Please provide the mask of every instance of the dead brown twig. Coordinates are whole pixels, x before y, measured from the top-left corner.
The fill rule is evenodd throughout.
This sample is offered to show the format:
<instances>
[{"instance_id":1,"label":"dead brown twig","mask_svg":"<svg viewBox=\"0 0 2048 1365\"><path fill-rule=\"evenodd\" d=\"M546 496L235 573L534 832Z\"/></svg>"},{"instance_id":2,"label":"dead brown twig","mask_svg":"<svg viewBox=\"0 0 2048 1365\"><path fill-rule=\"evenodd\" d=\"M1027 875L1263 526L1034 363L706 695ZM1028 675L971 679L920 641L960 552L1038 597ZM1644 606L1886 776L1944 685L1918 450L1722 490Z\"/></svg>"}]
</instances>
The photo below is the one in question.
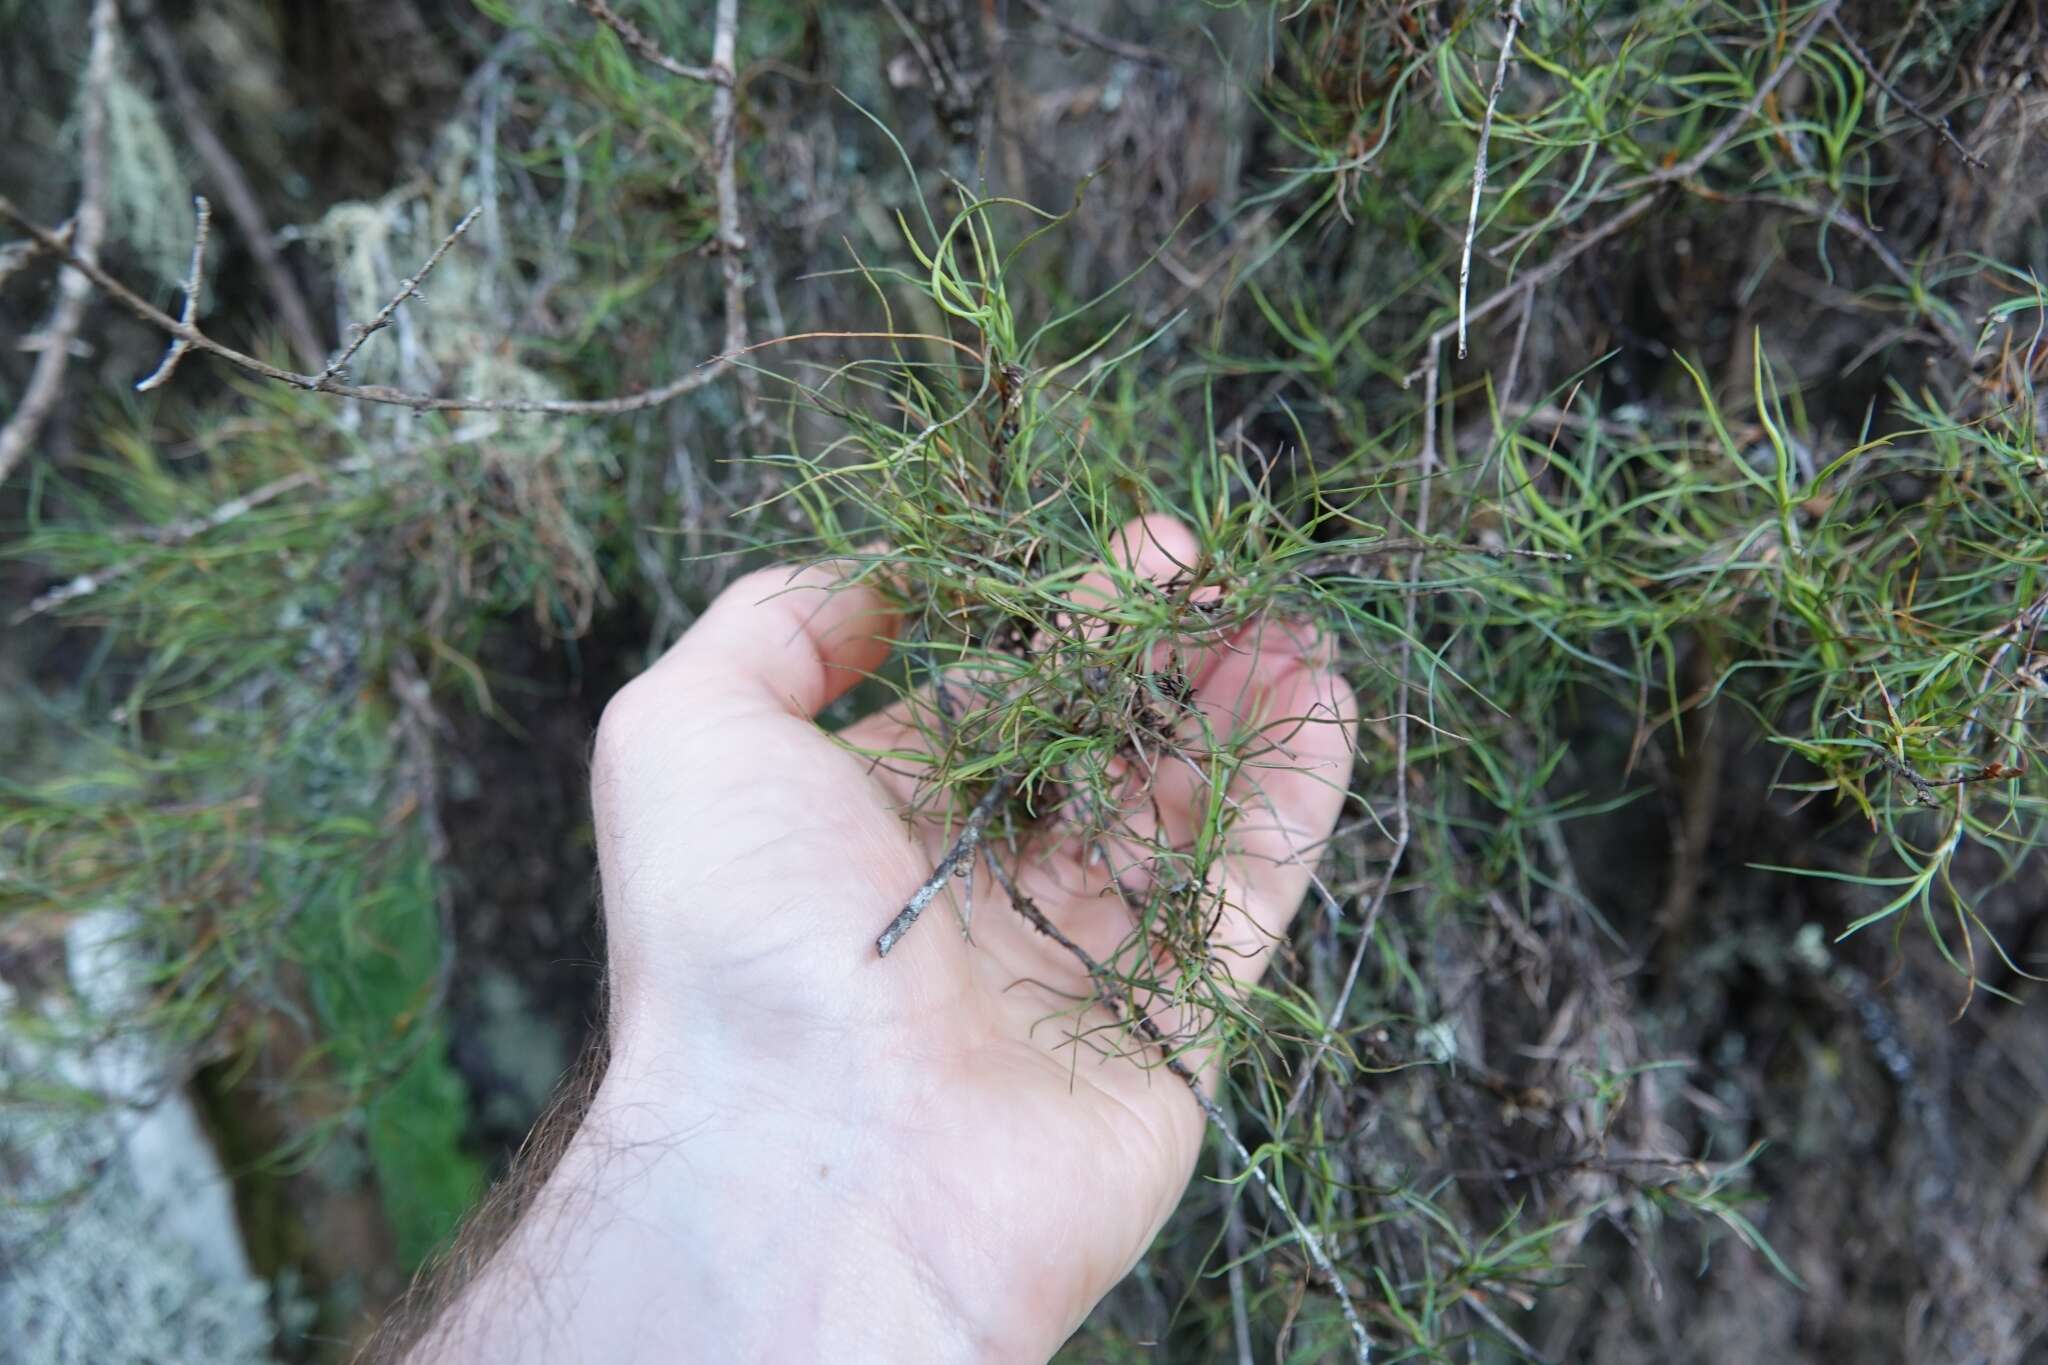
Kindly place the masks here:
<instances>
[{"instance_id":1,"label":"dead brown twig","mask_svg":"<svg viewBox=\"0 0 2048 1365\"><path fill-rule=\"evenodd\" d=\"M915 892L876 939L877 956L886 957L915 923L939 892L955 874L971 867L985 827L1002 803L1015 788L1016 777L1007 775L998 779L974 805L955 841L927 879Z\"/></svg>"},{"instance_id":2,"label":"dead brown twig","mask_svg":"<svg viewBox=\"0 0 2048 1365\"><path fill-rule=\"evenodd\" d=\"M55 305L39 337L42 349L12 417L0 429L0 485L5 481L33 443L58 402L71 355L91 295L90 276L106 226L105 208L107 99L114 72L116 37L115 0L95 0L89 19L90 38L86 70L80 91L81 110L80 185L78 204L67 241L50 234L33 234L46 250L58 250L73 267L60 272Z\"/></svg>"}]
</instances>

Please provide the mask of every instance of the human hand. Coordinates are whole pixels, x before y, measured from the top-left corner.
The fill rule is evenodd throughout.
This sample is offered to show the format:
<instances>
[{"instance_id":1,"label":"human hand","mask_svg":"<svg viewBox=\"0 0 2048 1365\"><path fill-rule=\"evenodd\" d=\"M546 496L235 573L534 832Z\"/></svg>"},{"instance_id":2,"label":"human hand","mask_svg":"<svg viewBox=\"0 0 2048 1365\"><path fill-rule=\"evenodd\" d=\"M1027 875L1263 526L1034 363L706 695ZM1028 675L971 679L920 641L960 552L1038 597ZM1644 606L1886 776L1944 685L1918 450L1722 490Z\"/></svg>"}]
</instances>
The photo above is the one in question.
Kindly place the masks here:
<instances>
[{"instance_id":1,"label":"human hand","mask_svg":"<svg viewBox=\"0 0 2048 1365\"><path fill-rule=\"evenodd\" d=\"M938 906L884 959L874 938L943 856L952 837L933 823L905 824L912 781L849 750L902 750L920 741L899 707L854 723L835 742L811 718L885 659L895 623L880 595L819 570L757 572L732 585L672 650L609 705L598 735L592 783L613 988L611 1063L584 1125L527 1219L436 1334L445 1352L506 1360L540 1320L554 1333L547 1359L1046 1359L1138 1258L1176 1204L1198 1157L1204 1114L1178 1078L1076 1041L1057 1016L1094 989L1074 954L1032 928L986 874L978 877L971 943ZM1280 748L1243 791L1212 947L1236 988L1255 982L1294 914L1343 799L1355 719L1350 691L1322 665L1306 632L1262 621L1203 653L1188 672L1214 732L1259 725ZM1047 920L1100 960L1132 932L1132 915L1099 861L1057 845L1006 869ZM1162 766L1147 799L1167 840L1188 838L1207 796L1193 765ZM1118 537L1138 573L1164 580L1196 553L1185 527L1152 517Z\"/></svg>"}]
</instances>

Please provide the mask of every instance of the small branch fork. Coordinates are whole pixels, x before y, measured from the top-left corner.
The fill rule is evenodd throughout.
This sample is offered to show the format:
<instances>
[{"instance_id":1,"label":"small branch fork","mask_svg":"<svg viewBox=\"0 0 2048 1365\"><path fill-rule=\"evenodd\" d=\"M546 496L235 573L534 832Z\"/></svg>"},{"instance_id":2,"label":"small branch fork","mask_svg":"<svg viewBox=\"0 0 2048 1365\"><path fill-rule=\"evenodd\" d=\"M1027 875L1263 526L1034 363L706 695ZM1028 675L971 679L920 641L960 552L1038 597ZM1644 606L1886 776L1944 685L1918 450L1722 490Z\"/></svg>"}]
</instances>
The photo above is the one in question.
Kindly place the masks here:
<instances>
[{"instance_id":1,"label":"small branch fork","mask_svg":"<svg viewBox=\"0 0 2048 1365\"><path fill-rule=\"evenodd\" d=\"M249 251L283 333L299 363L309 368L319 365L329 349L322 345L305 298L279 251L274 234L245 172L213 129L172 36L152 0L126 0L131 21L158 70L163 87L176 112L180 130L209 176L227 217L238 227L243 246Z\"/></svg>"},{"instance_id":2,"label":"small branch fork","mask_svg":"<svg viewBox=\"0 0 2048 1365\"><path fill-rule=\"evenodd\" d=\"M7 280L40 257L47 249L39 242L32 239L26 241L10 242L0 246L0 286L4 286ZM59 240L68 244L74 230L74 220L67 220L54 231Z\"/></svg>"},{"instance_id":3,"label":"small branch fork","mask_svg":"<svg viewBox=\"0 0 2048 1365\"><path fill-rule=\"evenodd\" d=\"M349 364L371 336L389 327L399 308L410 299L425 299L418 291L458 239L462 237L481 214L481 207L471 209L439 243L416 274L402 282L399 289L369 322L352 326L350 341L312 380L308 387L319 389L346 371ZM189 297L185 324L190 325Z\"/></svg>"},{"instance_id":4,"label":"small branch fork","mask_svg":"<svg viewBox=\"0 0 2048 1365\"><path fill-rule=\"evenodd\" d=\"M617 13L606 0L575 0L578 6L615 32L629 49L654 66L678 78L706 82L714 87L711 104L713 166L718 216L717 242L724 284L725 336L720 362L728 363L750 349L745 298L745 257L748 245L740 214L735 155L738 0L718 0L714 21L712 64L708 68L675 61L631 21ZM750 434L765 429L758 375L743 366L738 373L743 411Z\"/></svg>"},{"instance_id":5,"label":"small branch fork","mask_svg":"<svg viewBox=\"0 0 2048 1365\"><path fill-rule=\"evenodd\" d=\"M915 923L950 878L971 864L987 824L1003 802L1015 788L1016 777L1007 775L998 779L978 801L968 816L958 837L936 866L932 874L913 894L876 940L877 956L886 957Z\"/></svg>"},{"instance_id":6,"label":"small branch fork","mask_svg":"<svg viewBox=\"0 0 2048 1365\"><path fill-rule=\"evenodd\" d=\"M1956 775L1935 779L1927 778L1901 759L1888 752L1881 755L1882 766L1914 788L1916 804L1937 808L1945 804L1937 789L1962 786L1974 783L2007 780L2023 776L2026 768L2008 766L1999 762L1992 762Z\"/></svg>"},{"instance_id":7,"label":"small branch fork","mask_svg":"<svg viewBox=\"0 0 2048 1365\"><path fill-rule=\"evenodd\" d=\"M184 298L180 316L181 323L188 328L193 325L199 299L204 287L204 264L212 214L210 202L203 196L195 197L195 235L190 267L182 287ZM172 342L156 371L134 386L138 392L152 391L169 380L179 363L191 348L191 342L183 337L176 337Z\"/></svg>"},{"instance_id":8,"label":"small branch fork","mask_svg":"<svg viewBox=\"0 0 2048 1365\"><path fill-rule=\"evenodd\" d=\"M1165 1068L1187 1086L1208 1121L1231 1149L1248 1178L1291 1227L1316 1270L1333 1291L1353 1341L1354 1358L1359 1365L1370 1365L1372 1343L1344 1281L1316 1232L1296 1213L1282 1188L1273 1182L1239 1137L1219 1105L1209 1095L1197 1073L1174 1051L1170 1040L1133 999L1127 988L1084 948L1062 932L1020 888L991 850L988 857L989 866L1014 906L1031 926L1071 954L1086 972L1104 1001L1159 1050Z\"/></svg>"},{"instance_id":9,"label":"small branch fork","mask_svg":"<svg viewBox=\"0 0 2048 1365\"><path fill-rule=\"evenodd\" d=\"M1838 207L1795 196L1756 192L1728 196L1708 195L1709 198L1724 198L1729 201L1770 205L1814 219L1827 226L1838 227L1866 248L1886 271L1911 291L1919 283L1910 269L1885 243L1878 233L1856 216ZM1945 343L1966 363L1973 360L1977 347L1946 318L1929 310L1927 319Z\"/></svg>"}]
</instances>

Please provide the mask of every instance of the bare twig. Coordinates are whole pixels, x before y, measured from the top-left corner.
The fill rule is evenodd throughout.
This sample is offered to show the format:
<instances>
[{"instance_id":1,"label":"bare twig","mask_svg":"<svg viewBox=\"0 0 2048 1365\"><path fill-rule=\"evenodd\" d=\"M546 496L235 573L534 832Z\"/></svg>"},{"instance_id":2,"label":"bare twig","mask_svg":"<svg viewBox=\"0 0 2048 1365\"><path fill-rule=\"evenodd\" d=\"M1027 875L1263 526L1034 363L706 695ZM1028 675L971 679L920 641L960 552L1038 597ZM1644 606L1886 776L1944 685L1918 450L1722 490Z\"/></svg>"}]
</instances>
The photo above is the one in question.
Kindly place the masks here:
<instances>
[{"instance_id":1,"label":"bare twig","mask_svg":"<svg viewBox=\"0 0 2048 1365\"><path fill-rule=\"evenodd\" d=\"M713 67L718 80L712 96L712 136L718 218L718 242L725 289L725 356L736 357L748 348L745 272L747 243L740 216L735 159L735 133L737 0L719 0L715 16ZM750 435L765 430L758 373L743 364L738 372L743 412Z\"/></svg>"},{"instance_id":2,"label":"bare twig","mask_svg":"<svg viewBox=\"0 0 2048 1365\"><path fill-rule=\"evenodd\" d=\"M1513 283L1502 288L1469 310L1469 321L1478 321L1556 278L1575 260L1643 215L1657 202L1657 195L1641 196ZM1422 365L1405 377L1404 384L1411 384L1417 378L1434 376L1438 365L1436 352L1441 343L1455 334L1459 324L1455 320L1432 332L1426 343L1428 357Z\"/></svg>"},{"instance_id":3,"label":"bare twig","mask_svg":"<svg viewBox=\"0 0 2048 1365\"><path fill-rule=\"evenodd\" d=\"M606 0L575 0L576 4L613 31L629 49L651 64L678 78L700 81L730 88L733 69L729 60L721 66L715 55L712 67L688 65L669 57L659 46L631 21L616 12ZM722 9L719 22L722 32L725 22Z\"/></svg>"},{"instance_id":4,"label":"bare twig","mask_svg":"<svg viewBox=\"0 0 2048 1365\"><path fill-rule=\"evenodd\" d=\"M195 197L195 237L190 266L182 288L185 296L179 320L189 328L194 323L199 299L204 287L205 254L211 222L211 205L205 197ZM141 392L151 391L169 380L178 364L191 348L191 342L182 336L173 339L158 369L134 387Z\"/></svg>"},{"instance_id":5,"label":"bare twig","mask_svg":"<svg viewBox=\"0 0 2048 1365\"><path fill-rule=\"evenodd\" d=\"M1374 939L1377 923L1410 843L1411 831L1407 785L1408 750L1410 726L1405 705L1396 720L1396 784L1394 845L1386 865L1365 906L1357 934L1357 941L1337 998L1327 1012L1321 1037L1303 1066L1283 1112L1282 1127L1290 1123L1300 1107L1322 1061L1340 1028L1360 974L1364 957ZM1409 661L1405 654L1402 663L1404 672Z\"/></svg>"},{"instance_id":6,"label":"bare twig","mask_svg":"<svg viewBox=\"0 0 2048 1365\"><path fill-rule=\"evenodd\" d=\"M1499 390L1499 401L1503 404L1511 402L1517 387L1534 310L1534 294L1524 294L1522 300L1506 373Z\"/></svg>"},{"instance_id":7,"label":"bare twig","mask_svg":"<svg viewBox=\"0 0 2048 1365\"><path fill-rule=\"evenodd\" d=\"M1654 193L1642 194L1535 269L1468 310L1461 306L1459 317L1430 334L1426 342L1424 362L1404 378L1404 387L1423 377L1428 401L1424 419L1428 458L1434 459L1434 403L1440 378L1438 348L1447 338L1462 334L1467 325L1489 315L1553 279L1580 256L1646 213L1659 197ZM1843 0L1828 0L1789 46L1740 112L1689 158L1614 187L1607 198L1618 198L1633 191L1656 190L1692 178L1749 124L1838 9Z\"/></svg>"},{"instance_id":8,"label":"bare twig","mask_svg":"<svg viewBox=\"0 0 2048 1365\"><path fill-rule=\"evenodd\" d=\"M1480 1318L1521 1354L1522 1358L1537 1365L1556 1365L1552 1359L1538 1351L1485 1303L1475 1288L1468 1288L1458 1301Z\"/></svg>"},{"instance_id":9,"label":"bare twig","mask_svg":"<svg viewBox=\"0 0 2048 1365\"><path fill-rule=\"evenodd\" d=\"M1222 1191L1225 1221L1226 1255L1228 1259L1227 1281L1232 1305L1233 1336L1237 1365L1255 1365L1244 1271L1246 1236L1242 1207L1236 1190L1225 1187Z\"/></svg>"},{"instance_id":10,"label":"bare twig","mask_svg":"<svg viewBox=\"0 0 2048 1365\"><path fill-rule=\"evenodd\" d=\"M886 957L912 926L951 877L973 858L987 823L1015 786L1016 777L1007 775L998 779L976 803L954 843L940 860L929 878L922 884L875 941L878 956Z\"/></svg>"},{"instance_id":11,"label":"bare twig","mask_svg":"<svg viewBox=\"0 0 2048 1365\"><path fill-rule=\"evenodd\" d=\"M222 343L156 308L97 264L78 254L56 233L27 218L11 200L0 195L0 216L18 227L138 317L171 336L188 339L193 350L209 353L251 374L296 388L359 401L407 407L417 411L459 411L543 414L565 416L619 415L657 407L705 386L732 368L732 358L721 354L658 388L606 400L511 399L476 396L443 397L381 385L350 385L277 367Z\"/></svg>"},{"instance_id":12,"label":"bare twig","mask_svg":"<svg viewBox=\"0 0 2048 1365\"><path fill-rule=\"evenodd\" d=\"M1845 45L1876 84L1924 126L1938 134L1975 170L1987 169L1986 163L1959 140L1946 117L1932 116L1894 86L1837 15L1830 15L1829 22Z\"/></svg>"},{"instance_id":13,"label":"bare twig","mask_svg":"<svg viewBox=\"0 0 2048 1365\"><path fill-rule=\"evenodd\" d=\"M403 281L399 289L368 323L351 325L349 342L317 375L310 386L316 389L345 372L350 362L372 335L388 327L400 307L410 299L424 297L417 292L458 239L463 236L481 213L481 208L472 208L439 243L417 273Z\"/></svg>"},{"instance_id":14,"label":"bare twig","mask_svg":"<svg viewBox=\"0 0 2048 1365\"><path fill-rule=\"evenodd\" d=\"M357 457L338 464L284 476L223 503L203 515L144 530L143 537L156 544L168 546L183 544L210 530L217 529L270 502L330 476L363 472L371 464L367 458ZM148 560L139 554L88 574L79 575L40 594L10 618L9 625L18 625L36 616L98 592L141 567Z\"/></svg>"},{"instance_id":15,"label":"bare twig","mask_svg":"<svg viewBox=\"0 0 2048 1365\"><path fill-rule=\"evenodd\" d=\"M717 244L724 284L725 336L722 358L729 362L749 350L746 299L746 256L748 245L740 211L735 156L736 76L738 0L718 0L714 21L712 65L708 68L689 66L672 59L630 21L616 13L605 0L575 0L578 5L618 34L628 47L645 60L673 76L708 82L714 86L711 104L712 154L718 215ZM738 376L747 431L755 435L766 428L758 376L750 367L740 366Z\"/></svg>"},{"instance_id":16,"label":"bare twig","mask_svg":"<svg viewBox=\"0 0 2048 1365\"><path fill-rule=\"evenodd\" d=\"M2019 775L2022 770L2007 769L2001 764L1993 764L1981 769L1941 779L1929 779L1901 759L1888 752L1880 754L1882 766L1914 788L1915 804L1938 808L1945 802L1936 789L1964 785L1974 782L1999 780Z\"/></svg>"},{"instance_id":17,"label":"bare twig","mask_svg":"<svg viewBox=\"0 0 2048 1365\"><path fill-rule=\"evenodd\" d=\"M1283 1189L1271 1179L1253 1157L1218 1104L1209 1095L1199 1076L1173 1049L1167 1037L1133 999L1124 985L1085 949L1060 930L1018 886L991 849L988 860L992 871L1021 915L1038 931L1066 950L1083 967L1103 999L1159 1051L1163 1065L1186 1085L1207 1119L1231 1149L1251 1182L1288 1223L1315 1267L1334 1294L1353 1340L1355 1360L1361 1365L1369 1365L1372 1344L1344 1282L1317 1233L1294 1210Z\"/></svg>"},{"instance_id":18,"label":"bare twig","mask_svg":"<svg viewBox=\"0 0 2048 1365\"><path fill-rule=\"evenodd\" d=\"M1478 138L1467 227L1464 239L1459 279L1458 354L1461 359L1467 355L1467 323L1466 312L1474 242L1478 229L1479 212L1488 170L1488 151L1492 126L1511 60L1515 41L1522 21L1521 0L1509 0L1506 27Z\"/></svg>"},{"instance_id":19,"label":"bare twig","mask_svg":"<svg viewBox=\"0 0 2048 1365\"><path fill-rule=\"evenodd\" d=\"M207 121L206 110L187 73L173 37L159 15L152 0L127 0L130 15L163 81L164 90L178 116L178 127L200 160L229 217L234 221L252 258L279 325L300 364L310 368L319 365L328 348L323 345L302 291L283 259L266 216L242 168Z\"/></svg>"},{"instance_id":20,"label":"bare twig","mask_svg":"<svg viewBox=\"0 0 2048 1365\"><path fill-rule=\"evenodd\" d=\"M1988 696L1993 683L2004 667L2006 660L2015 647L2031 652L2035 640L2048 619L2048 593L2044 593L2010 621L1980 638L1979 643L1983 644L1995 639L2002 641L1986 664L1979 691ZM1960 734L1959 746L1967 750L1980 725L1979 713L1984 702L1980 701L1972 707Z\"/></svg>"},{"instance_id":21,"label":"bare twig","mask_svg":"<svg viewBox=\"0 0 2048 1365\"><path fill-rule=\"evenodd\" d=\"M41 335L42 350L12 416L0 429L0 485L4 482L37 437L58 402L72 351L91 293L88 267L95 265L106 222L105 208L107 97L114 73L116 34L115 0L95 0L89 19L90 37L87 66L80 90L81 107L80 192L69 241L61 241L52 234L35 234L45 249L58 249L73 266L60 272L56 302Z\"/></svg>"}]
</instances>

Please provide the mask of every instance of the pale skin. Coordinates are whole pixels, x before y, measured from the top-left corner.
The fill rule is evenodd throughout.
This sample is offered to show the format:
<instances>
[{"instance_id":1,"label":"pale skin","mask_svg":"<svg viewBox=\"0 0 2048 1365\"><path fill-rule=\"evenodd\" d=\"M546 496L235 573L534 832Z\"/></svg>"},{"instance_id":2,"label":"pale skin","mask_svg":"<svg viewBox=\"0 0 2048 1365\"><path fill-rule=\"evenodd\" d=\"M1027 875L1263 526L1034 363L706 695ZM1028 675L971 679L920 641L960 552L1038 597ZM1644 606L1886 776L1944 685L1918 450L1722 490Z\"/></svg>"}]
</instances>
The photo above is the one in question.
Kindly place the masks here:
<instances>
[{"instance_id":1,"label":"pale skin","mask_svg":"<svg viewBox=\"0 0 2048 1365\"><path fill-rule=\"evenodd\" d=\"M1079 961L1017 915L982 863L968 941L945 894L885 960L874 939L952 842L944 828L903 819L915 779L852 753L914 743L901 712L882 711L830 737L812 717L885 661L896 622L873 590L839 586L831 568L759 572L733 583L673 649L610 703L597 736L592 785L612 992L612 1061L582 1127L519 1227L415 1349L414 1361L1045 1361L1141 1255L1182 1195L1201 1149L1204 1115L1181 1078L1075 1041L1071 999L1091 991ZM1356 722L1351 695L1306 629L1258 621L1189 653L1188 671L1213 734L1255 726L1273 751L1231 796L1242 810L1220 887L1228 907L1214 937L1216 966L1238 990L1258 979L1296 911L1342 803ZM1091 953L1106 958L1132 929L1109 862L1046 838L1011 870L1044 914ZM1196 554L1189 531L1154 517L1122 529L1115 544L1138 573L1162 581ZM1166 838L1185 837L1208 794L1187 764L1166 764L1142 807Z\"/></svg>"}]
</instances>

